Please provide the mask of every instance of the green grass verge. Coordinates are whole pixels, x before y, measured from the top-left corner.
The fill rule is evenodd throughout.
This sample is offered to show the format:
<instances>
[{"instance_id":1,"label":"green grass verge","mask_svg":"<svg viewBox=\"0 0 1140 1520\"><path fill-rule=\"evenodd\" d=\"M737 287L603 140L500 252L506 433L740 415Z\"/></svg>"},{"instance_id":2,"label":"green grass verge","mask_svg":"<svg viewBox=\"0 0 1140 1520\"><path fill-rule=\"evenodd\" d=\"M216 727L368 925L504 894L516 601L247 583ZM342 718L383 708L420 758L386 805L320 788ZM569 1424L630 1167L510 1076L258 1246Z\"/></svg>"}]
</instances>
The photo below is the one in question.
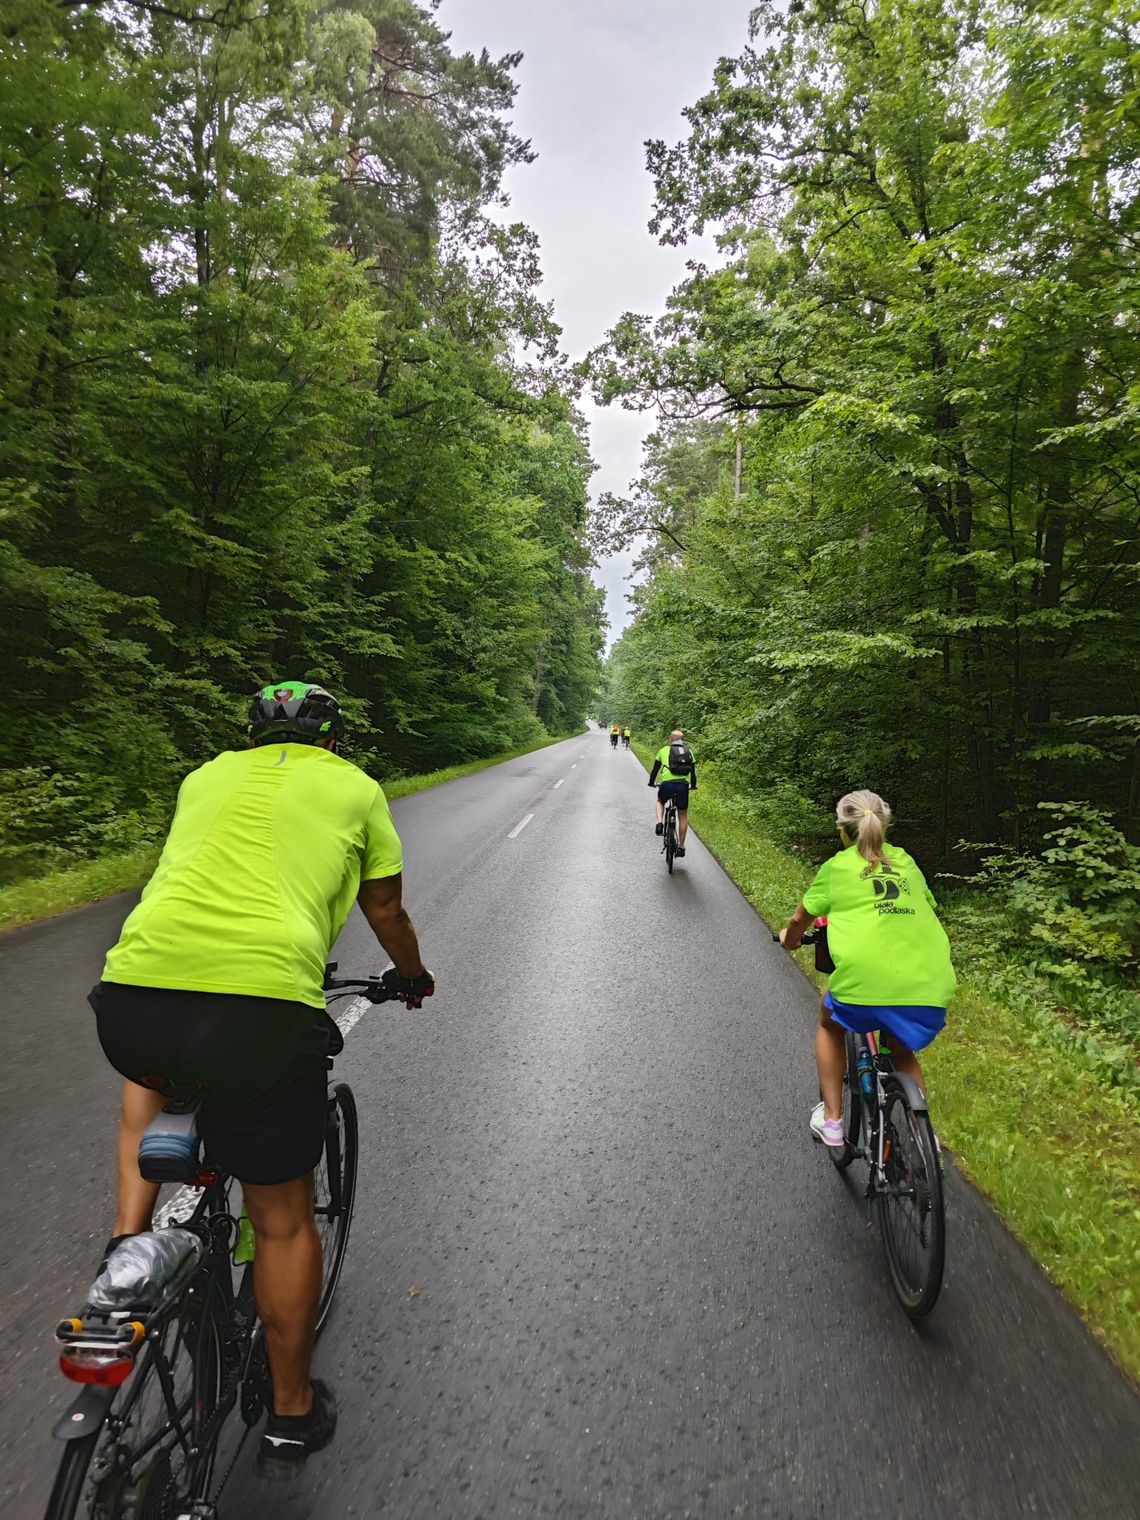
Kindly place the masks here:
<instances>
[{"instance_id":1,"label":"green grass verge","mask_svg":"<svg viewBox=\"0 0 1140 1520\"><path fill-rule=\"evenodd\" d=\"M968 944L956 943L960 990L952 1006L947 1029L922 1057L939 1133L971 1180L990 1197L1005 1221L1081 1313L1098 1338L1134 1377L1140 1378L1140 1106L1133 1090L1109 1083L1094 1061L1042 1022L995 996L991 982L971 975ZM758 836L742 815L744 803L718 782L715 767L701 766L689 813L694 829L762 916L776 928L784 923L812 876L815 864ZM641 760L651 765L653 752L634 744ZM812 980L823 982L807 965L808 951L799 957Z\"/></svg>"},{"instance_id":2,"label":"green grass verge","mask_svg":"<svg viewBox=\"0 0 1140 1520\"><path fill-rule=\"evenodd\" d=\"M103 858L0 888L0 933L142 885L153 871L160 850L150 845L129 852ZM384 785L385 795L392 800L459 778L549 746L575 735L562 735L479 760L418 776L402 777Z\"/></svg>"},{"instance_id":3,"label":"green grass verge","mask_svg":"<svg viewBox=\"0 0 1140 1520\"><path fill-rule=\"evenodd\" d=\"M157 862L159 851L156 846L144 846L132 851L91 861L42 876L14 883L0 890L0 931L10 929L75 908L140 885L149 875Z\"/></svg>"}]
</instances>

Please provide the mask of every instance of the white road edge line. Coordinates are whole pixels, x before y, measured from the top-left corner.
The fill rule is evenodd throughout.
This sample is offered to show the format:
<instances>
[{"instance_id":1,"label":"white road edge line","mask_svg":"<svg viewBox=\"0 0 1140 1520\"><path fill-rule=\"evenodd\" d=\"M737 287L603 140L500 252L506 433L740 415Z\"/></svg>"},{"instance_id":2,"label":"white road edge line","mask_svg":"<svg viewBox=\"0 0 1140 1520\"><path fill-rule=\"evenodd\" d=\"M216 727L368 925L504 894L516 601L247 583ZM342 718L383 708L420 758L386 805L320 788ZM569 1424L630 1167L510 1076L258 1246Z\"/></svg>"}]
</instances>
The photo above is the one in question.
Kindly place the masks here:
<instances>
[{"instance_id":1,"label":"white road edge line","mask_svg":"<svg viewBox=\"0 0 1140 1520\"><path fill-rule=\"evenodd\" d=\"M565 778L560 778L554 785L553 789L556 789L562 785Z\"/></svg>"},{"instance_id":2,"label":"white road edge line","mask_svg":"<svg viewBox=\"0 0 1140 1520\"><path fill-rule=\"evenodd\" d=\"M202 1190L192 1186L182 1185L154 1211L154 1229L166 1228L172 1221L185 1218L192 1213ZM334 1018L343 1036L348 1035L371 1005L364 996L357 996L347 1003Z\"/></svg>"},{"instance_id":3,"label":"white road edge line","mask_svg":"<svg viewBox=\"0 0 1140 1520\"><path fill-rule=\"evenodd\" d=\"M525 816L507 835L508 839L513 839L517 837L532 819L535 815L531 813Z\"/></svg>"}]
</instances>

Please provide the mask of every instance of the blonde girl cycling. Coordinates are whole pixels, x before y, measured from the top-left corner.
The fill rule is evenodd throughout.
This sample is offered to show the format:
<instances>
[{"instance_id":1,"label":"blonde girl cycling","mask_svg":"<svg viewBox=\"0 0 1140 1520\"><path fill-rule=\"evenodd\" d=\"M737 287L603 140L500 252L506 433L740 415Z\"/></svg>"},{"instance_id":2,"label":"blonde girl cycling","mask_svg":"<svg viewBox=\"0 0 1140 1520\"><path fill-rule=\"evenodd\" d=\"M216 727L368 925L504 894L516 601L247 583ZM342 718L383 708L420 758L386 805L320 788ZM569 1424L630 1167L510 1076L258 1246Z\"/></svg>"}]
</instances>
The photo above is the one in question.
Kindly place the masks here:
<instances>
[{"instance_id":1,"label":"blonde girl cycling","mask_svg":"<svg viewBox=\"0 0 1140 1520\"><path fill-rule=\"evenodd\" d=\"M930 1043L945 1025L947 1006L957 986L948 939L937 916L935 900L919 867L904 850L885 841L892 811L880 796L866 789L842 796L835 810L843 848L823 864L779 938L786 949L795 950L815 917L827 918L828 949L835 966L821 1004L815 1044L821 1101L811 1113L812 1135L828 1147L844 1146L841 1110L845 1063L845 1031L883 1033L897 1069L924 1083L916 1052Z\"/></svg>"}]
</instances>

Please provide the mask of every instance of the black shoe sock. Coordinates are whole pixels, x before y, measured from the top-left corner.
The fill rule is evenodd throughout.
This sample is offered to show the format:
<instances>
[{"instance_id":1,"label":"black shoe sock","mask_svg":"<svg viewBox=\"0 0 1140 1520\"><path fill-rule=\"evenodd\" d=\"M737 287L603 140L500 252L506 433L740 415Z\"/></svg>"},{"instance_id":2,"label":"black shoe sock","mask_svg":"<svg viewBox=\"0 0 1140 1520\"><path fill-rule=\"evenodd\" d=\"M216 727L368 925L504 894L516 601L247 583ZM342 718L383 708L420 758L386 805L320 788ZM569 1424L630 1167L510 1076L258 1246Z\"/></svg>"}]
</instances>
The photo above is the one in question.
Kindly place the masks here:
<instances>
[{"instance_id":1,"label":"black shoe sock","mask_svg":"<svg viewBox=\"0 0 1140 1520\"><path fill-rule=\"evenodd\" d=\"M313 1424L318 1415L318 1399L314 1389L312 1407L306 1414L297 1416L280 1416L274 1409L269 1417L275 1429L280 1429L284 1431L299 1435L306 1429Z\"/></svg>"}]
</instances>

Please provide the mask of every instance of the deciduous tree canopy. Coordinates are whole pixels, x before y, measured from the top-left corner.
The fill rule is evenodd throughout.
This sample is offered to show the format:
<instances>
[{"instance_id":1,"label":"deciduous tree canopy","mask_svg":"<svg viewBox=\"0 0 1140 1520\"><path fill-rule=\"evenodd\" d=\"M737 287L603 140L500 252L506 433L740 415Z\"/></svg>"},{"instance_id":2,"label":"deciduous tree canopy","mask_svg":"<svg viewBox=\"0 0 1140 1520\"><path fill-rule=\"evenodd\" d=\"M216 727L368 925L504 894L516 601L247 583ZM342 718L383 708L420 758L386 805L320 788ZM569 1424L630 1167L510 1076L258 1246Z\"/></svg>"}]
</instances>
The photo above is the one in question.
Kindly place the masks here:
<instances>
[{"instance_id":1,"label":"deciduous tree canopy","mask_svg":"<svg viewBox=\"0 0 1140 1520\"><path fill-rule=\"evenodd\" d=\"M488 754L579 722L595 685L603 619L583 534L590 459L551 313L541 298L534 234L488 221L506 167L532 156L509 126L515 57L456 56L427 6L399 0L241 0L74 4L13 0L0 23L0 632L9 718L0 741L1 870L9 873L154 826L186 766L239 739L243 696L276 675L318 678L346 697L359 760L388 775Z\"/></svg>"},{"instance_id":2,"label":"deciduous tree canopy","mask_svg":"<svg viewBox=\"0 0 1140 1520\"><path fill-rule=\"evenodd\" d=\"M637 489L605 504L596 531L609 547L649 535L638 617L612 658L611 695L639 732L683 720L754 789L780 781L787 809L817 809L854 784L876 786L943 858L955 839L1032 841L1041 801L1092 800L1135 833L1140 825L1140 446L1140 328L1136 260L1140 237L1140 127L1135 9L1114 0L1035 5L948 0L883 0L872 6L812 0L755 11L752 47L719 65L710 91L688 111L689 137L678 145L650 144L657 234L673 243L712 225L721 232L725 267L693 269L658 322L627 314L591 360L598 399L663 411Z\"/></svg>"}]
</instances>

